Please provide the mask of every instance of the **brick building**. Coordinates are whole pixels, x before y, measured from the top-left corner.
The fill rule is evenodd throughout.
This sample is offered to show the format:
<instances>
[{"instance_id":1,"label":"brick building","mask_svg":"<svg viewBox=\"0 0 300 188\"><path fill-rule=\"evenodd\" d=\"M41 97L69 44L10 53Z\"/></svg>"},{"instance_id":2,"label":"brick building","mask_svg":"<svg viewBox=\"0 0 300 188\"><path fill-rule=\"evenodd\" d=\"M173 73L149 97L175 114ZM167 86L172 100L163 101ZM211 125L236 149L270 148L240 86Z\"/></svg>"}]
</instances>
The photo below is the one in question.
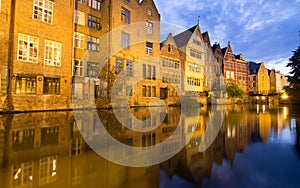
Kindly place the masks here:
<instances>
[{"instance_id":1,"label":"brick building","mask_svg":"<svg viewBox=\"0 0 300 188\"><path fill-rule=\"evenodd\" d=\"M180 50L181 54L182 68L184 72L183 81L182 79L183 85L182 90L184 94L188 95L191 94L199 94L204 92L204 78L205 56L204 58L205 50L205 45L202 36L199 24L196 25L177 35L174 38L178 47Z\"/></svg>"},{"instance_id":2,"label":"brick building","mask_svg":"<svg viewBox=\"0 0 300 188\"><path fill-rule=\"evenodd\" d=\"M71 64L72 54L73 10L73 2L65 0L60 1L40 0L28 0L24 1L13 1L11 11L10 32L10 43L8 49L8 57L9 67L11 75L11 82L8 82L8 97L11 97L12 104L15 110L31 110L58 109L67 108L70 103L71 72L72 68Z\"/></svg>"},{"instance_id":3,"label":"brick building","mask_svg":"<svg viewBox=\"0 0 300 188\"><path fill-rule=\"evenodd\" d=\"M161 55L161 63L162 79L163 83L161 88L160 91L160 97L161 99L165 99L167 100L167 104L178 104L180 101L179 96L181 93L181 73L182 73L180 57L180 52L173 37L171 33L170 32L165 41L162 42L160 47Z\"/></svg>"},{"instance_id":4,"label":"brick building","mask_svg":"<svg viewBox=\"0 0 300 188\"><path fill-rule=\"evenodd\" d=\"M241 89L245 92L246 95L248 95L248 79L248 61L244 60L243 57L245 55L241 54L238 54L240 55L235 55L236 63L237 81L237 83Z\"/></svg>"}]
</instances>

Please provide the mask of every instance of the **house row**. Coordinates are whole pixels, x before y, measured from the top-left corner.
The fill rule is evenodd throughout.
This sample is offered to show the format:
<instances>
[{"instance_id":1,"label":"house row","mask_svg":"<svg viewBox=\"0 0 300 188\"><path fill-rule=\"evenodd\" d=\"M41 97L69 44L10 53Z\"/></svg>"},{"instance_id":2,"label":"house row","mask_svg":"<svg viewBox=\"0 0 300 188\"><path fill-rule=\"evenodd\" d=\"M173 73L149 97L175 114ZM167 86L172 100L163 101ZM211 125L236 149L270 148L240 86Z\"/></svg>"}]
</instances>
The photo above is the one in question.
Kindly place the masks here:
<instances>
[{"instance_id":1,"label":"house row","mask_svg":"<svg viewBox=\"0 0 300 188\"><path fill-rule=\"evenodd\" d=\"M224 96L224 85L228 82L236 82L247 93L260 93L259 89L254 89L253 76L251 82L248 78L249 62L244 60L242 54L234 55L230 42L222 49L218 43L211 45L208 32L202 32L199 23L192 27L174 36L170 33L164 41L160 42L160 15L153 0L63 0L59 1L49 0L8 0L4 1L0 0L0 78L0 109L29 110L54 110L86 106L102 105L112 102L116 105L139 105L160 104L164 102L168 104L180 104L180 96Z\"/></svg>"}]
</instances>

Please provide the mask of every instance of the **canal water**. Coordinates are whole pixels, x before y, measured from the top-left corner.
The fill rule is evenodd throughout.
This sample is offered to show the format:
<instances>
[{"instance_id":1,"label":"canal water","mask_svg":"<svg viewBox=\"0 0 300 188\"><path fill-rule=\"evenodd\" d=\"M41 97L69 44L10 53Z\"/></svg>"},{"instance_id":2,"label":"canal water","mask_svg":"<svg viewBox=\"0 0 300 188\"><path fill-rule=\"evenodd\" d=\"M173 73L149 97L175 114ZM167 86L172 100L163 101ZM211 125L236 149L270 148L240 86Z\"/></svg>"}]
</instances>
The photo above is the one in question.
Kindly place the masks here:
<instances>
[{"instance_id":1,"label":"canal water","mask_svg":"<svg viewBox=\"0 0 300 188\"><path fill-rule=\"evenodd\" d=\"M50 112L0 115L0 188L21 187L53 187L57 188L74 187L110 187L114 188L123 187L171 188L206 187L300 187L300 109L292 106L279 106L258 105L248 106L228 105L213 107L203 107L199 110L189 111L177 108L168 108L163 110L142 108L136 109L131 109L131 115L126 112L119 111L123 116L118 119L113 110ZM151 148L160 144L164 144L156 155L164 161L158 162L142 155L135 156L135 148L143 149L145 155ZM108 135L128 147L125 149L116 149L107 141ZM129 167L121 163L130 159L139 164L144 160L148 160L143 167ZM133 130L134 126L147 130L138 132ZM136 126L135 119L141 120L141 124ZM199 147L207 146L199 152ZM219 121L210 121L217 117ZM166 145L168 138L173 138Z\"/></svg>"}]
</instances>

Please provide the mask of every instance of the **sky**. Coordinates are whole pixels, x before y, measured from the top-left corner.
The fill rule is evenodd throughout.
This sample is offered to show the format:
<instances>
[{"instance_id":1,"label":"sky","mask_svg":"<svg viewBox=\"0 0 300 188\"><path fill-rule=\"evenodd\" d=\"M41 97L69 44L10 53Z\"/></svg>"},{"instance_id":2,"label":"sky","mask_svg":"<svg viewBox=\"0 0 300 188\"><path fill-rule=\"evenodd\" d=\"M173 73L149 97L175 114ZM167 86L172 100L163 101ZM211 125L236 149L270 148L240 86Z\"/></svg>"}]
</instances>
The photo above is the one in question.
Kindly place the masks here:
<instances>
[{"instance_id":1,"label":"sky","mask_svg":"<svg viewBox=\"0 0 300 188\"><path fill-rule=\"evenodd\" d=\"M227 46L229 40L232 48L235 54L244 54L244 59L248 61L253 61L258 63L263 61L267 68L271 69L274 68L287 75L290 69L286 65L289 61L288 59L293 55L293 51L297 49L300 44L300 38L299 34L300 26L300 0L154 0L161 17L161 23L171 24L180 29L172 31L173 36L183 29L188 29L198 23L198 16L200 16L200 28L202 33L208 31L212 45L216 42L220 43L222 49ZM162 28L162 35L166 35L169 33Z\"/></svg>"}]
</instances>

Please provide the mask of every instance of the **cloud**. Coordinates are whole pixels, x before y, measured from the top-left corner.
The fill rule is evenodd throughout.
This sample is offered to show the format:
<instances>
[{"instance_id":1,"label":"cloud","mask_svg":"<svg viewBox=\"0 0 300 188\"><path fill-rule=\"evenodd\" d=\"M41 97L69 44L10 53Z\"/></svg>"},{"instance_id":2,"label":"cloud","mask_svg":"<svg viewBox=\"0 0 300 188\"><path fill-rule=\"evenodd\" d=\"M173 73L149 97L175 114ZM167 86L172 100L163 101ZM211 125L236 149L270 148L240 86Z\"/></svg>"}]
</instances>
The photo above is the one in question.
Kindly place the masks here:
<instances>
[{"instance_id":1,"label":"cloud","mask_svg":"<svg viewBox=\"0 0 300 188\"><path fill-rule=\"evenodd\" d=\"M298 33L300 24L300 18L299 4L300 0L289 1L279 0L275 1L263 0L254 1L250 0L208 0L204 1L198 0L175 0L171 1L155 0L157 6L160 12L162 20L165 22L180 26L184 28L189 28L197 23L198 16L200 16L200 27L202 32L207 31L209 32L211 43L218 42L223 47L227 46L227 41L231 41L233 47L234 53L243 53L249 60L264 59L267 64L276 63L273 59L284 57L288 57L288 54L299 45Z\"/></svg>"}]
</instances>

